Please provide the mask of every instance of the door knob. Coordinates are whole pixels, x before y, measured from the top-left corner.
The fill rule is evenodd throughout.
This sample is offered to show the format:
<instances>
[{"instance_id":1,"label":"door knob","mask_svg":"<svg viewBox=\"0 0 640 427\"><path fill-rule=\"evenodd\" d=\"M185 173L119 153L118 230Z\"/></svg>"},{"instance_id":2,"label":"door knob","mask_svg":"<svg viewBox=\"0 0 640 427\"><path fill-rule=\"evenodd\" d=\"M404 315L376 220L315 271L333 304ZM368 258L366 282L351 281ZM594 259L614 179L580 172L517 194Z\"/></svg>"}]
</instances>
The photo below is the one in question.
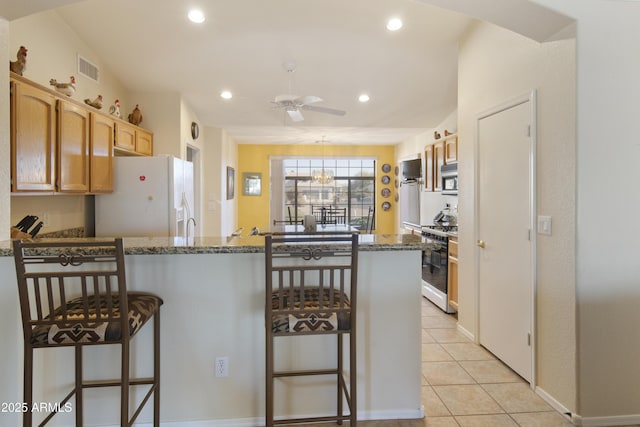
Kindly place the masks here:
<instances>
[{"instance_id":1,"label":"door knob","mask_svg":"<svg viewBox=\"0 0 640 427\"><path fill-rule=\"evenodd\" d=\"M485 248L485 242L482 240L478 240L477 242L477 246L481 248Z\"/></svg>"}]
</instances>

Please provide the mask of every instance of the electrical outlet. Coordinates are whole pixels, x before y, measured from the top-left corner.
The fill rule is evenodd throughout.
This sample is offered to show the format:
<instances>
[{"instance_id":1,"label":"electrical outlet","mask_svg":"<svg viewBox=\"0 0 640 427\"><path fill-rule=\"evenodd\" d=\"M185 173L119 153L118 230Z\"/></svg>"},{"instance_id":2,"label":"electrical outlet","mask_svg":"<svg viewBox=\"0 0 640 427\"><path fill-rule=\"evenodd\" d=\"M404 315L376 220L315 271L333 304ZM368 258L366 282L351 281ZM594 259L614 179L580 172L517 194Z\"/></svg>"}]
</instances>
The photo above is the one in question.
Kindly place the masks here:
<instances>
[{"instance_id":1,"label":"electrical outlet","mask_svg":"<svg viewBox=\"0 0 640 427\"><path fill-rule=\"evenodd\" d=\"M218 377L228 377L229 373L228 368L228 357L224 356L225 357L216 357L215 362L215 376Z\"/></svg>"}]
</instances>

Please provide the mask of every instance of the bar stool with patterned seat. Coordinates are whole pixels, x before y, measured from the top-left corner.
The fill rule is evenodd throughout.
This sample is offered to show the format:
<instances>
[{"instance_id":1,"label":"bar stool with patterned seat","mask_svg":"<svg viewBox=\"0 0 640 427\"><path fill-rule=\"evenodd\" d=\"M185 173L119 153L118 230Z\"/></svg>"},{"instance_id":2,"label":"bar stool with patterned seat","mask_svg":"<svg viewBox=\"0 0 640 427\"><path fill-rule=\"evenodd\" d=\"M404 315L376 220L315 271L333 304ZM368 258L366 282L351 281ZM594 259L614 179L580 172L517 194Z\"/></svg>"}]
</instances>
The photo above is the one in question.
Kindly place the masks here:
<instances>
[{"instance_id":1,"label":"bar stool with patterned seat","mask_svg":"<svg viewBox=\"0 0 640 427\"><path fill-rule=\"evenodd\" d=\"M131 426L148 400L153 395L153 426L159 426L159 379L160 375L159 354L159 309L163 302L159 297L151 293L127 291L125 272L124 252L122 238L108 241L75 242L71 241L44 242L15 240L13 246L24 335L24 403L26 408L33 408L33 350L65 346L75 347L75 383L72 389L57 406L62 407L75 395L75 426L81 426L83 422L83 392L84 388L116 386L120 388L120 426ZM83 347L89 345L102 345L121 344L121 377L113 380L83 381ZM153 376L149 378L130 378L130 341L152 317L154 326L153 361ZM141 402L130 417L130 386L147 385L148 390ZM23 415L23 426L31 427L33 419L33 413L27 410ZM54 410L38 425L45 425L55 414Z\"/></svg>"},{"instance_id":2,"label":"bar stool with patterned seat","mask_svg":"<svg viewBox=\"0 0 640 427\"><path fill-rule=\"evenodd\" d=\"M265 306L266 348L266 426L333 421L341 424L346 420L350 421L350 426L355 427L357 422L356 403L357 366L356 361L356 314L358 243L358 234L344 236L333 235L315 236L302 235L294 236L265 236L266 295ZM336 377L337 391L337 409L334 415L300 418L274 419L274 382L276 378L308 376L327 375ZM274 345L276 340L299 335L337 335L337 364L336 368L305 370L276 370L274 364ZM343 342L345 334L349 336L348 385L345 376L343 358ZM347 402L349 412L346 416L343 412L343 401Z\"/></svg>"}]
</instances>

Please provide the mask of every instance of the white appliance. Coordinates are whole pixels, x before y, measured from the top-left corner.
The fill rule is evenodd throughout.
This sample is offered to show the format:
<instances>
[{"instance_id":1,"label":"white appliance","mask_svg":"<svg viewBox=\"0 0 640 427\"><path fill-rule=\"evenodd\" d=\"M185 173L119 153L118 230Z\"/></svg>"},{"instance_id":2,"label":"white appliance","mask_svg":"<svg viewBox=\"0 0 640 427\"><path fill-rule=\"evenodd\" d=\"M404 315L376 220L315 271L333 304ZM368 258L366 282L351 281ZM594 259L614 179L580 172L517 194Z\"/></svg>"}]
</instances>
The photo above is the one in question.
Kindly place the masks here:
<instances>
[{"instance_id":1,"label":"white appliance","mask_svg":"<svg viewBox=\"0 0 640 427\"><path fill-rule=\"evenodd\" d=\"M420 222L420 182L415 180L413 181L404 181L400 183L399 193L400 211L400 219L401 223L407 223L419 226Z\"/></svg>"},{"instance_id":2,"label":"white appliance","mask_svg":"<svg viewBox=\"0 0 640 427\"><path fill-rule=\"evenodd\" d=\"M170 156L157 156L153 157L114 157L114 193L95 196L95 233L97 237L112 236L135 237L163 236L178 237L187 237L187 227L190 227L190 236L192 236L195 228L194 210L194 192L193 163Z\"/></svg>"}]
</instances>

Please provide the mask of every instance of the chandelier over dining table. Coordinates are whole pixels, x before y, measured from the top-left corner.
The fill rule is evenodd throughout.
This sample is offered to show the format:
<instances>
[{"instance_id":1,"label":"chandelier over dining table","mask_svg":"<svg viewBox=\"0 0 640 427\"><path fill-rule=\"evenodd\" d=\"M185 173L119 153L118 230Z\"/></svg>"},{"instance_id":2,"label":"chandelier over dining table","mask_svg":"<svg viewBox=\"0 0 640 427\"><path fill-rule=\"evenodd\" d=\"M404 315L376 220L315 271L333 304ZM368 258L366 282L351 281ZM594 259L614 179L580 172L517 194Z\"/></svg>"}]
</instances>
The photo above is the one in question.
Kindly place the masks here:
<instances>
[{"instance_id":1,"label":"chandelier over dining table","mask_svg":"<svg viewBox=\"0 0 640 427\"><path fill-rule=\"evenodd\" d=\"M325 168L324 145L326 141L324 136L321 137L323 138L315 143L322 143L322 164L320 169L314 169L312 172L312 181L317 184L327 185L334 181L334 170Z\"/></svg>"}]
</instances>

